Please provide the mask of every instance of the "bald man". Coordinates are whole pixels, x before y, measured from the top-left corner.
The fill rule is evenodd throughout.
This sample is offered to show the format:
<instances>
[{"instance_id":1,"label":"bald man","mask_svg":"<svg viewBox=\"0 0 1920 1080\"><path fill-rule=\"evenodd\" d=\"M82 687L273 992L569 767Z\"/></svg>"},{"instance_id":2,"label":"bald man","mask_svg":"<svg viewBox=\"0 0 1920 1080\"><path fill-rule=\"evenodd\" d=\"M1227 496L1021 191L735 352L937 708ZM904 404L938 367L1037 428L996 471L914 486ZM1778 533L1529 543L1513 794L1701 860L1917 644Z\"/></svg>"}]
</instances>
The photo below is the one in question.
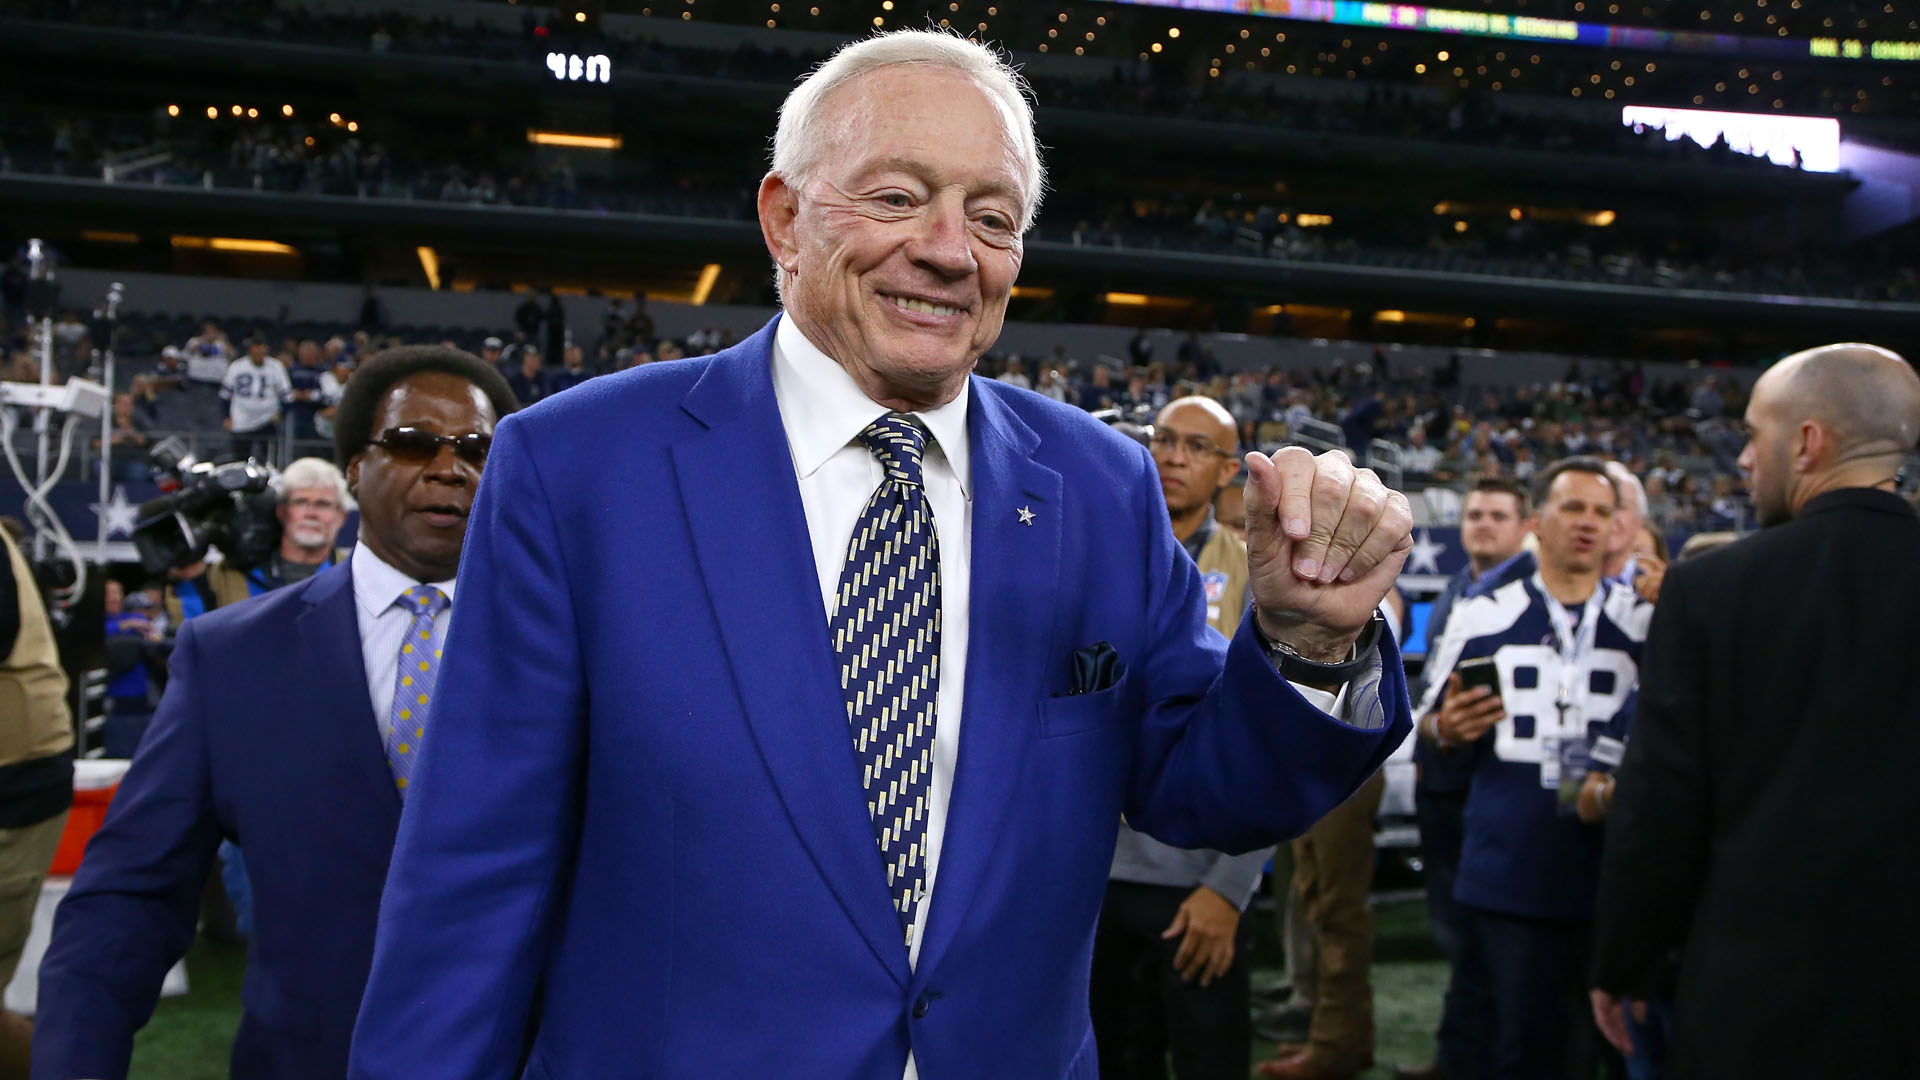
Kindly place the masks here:
<instances>
[{"instance_id":1,"label":"bald man","mask_svg":"<svg viewBox=\"0 0 1920 1080\"><path fill-rule=\"evenodd\" d=\"M1920 935L1914 932L1914 897L1920 894L1920 848L1904 832L1920 815L1920 552L1920 513L1895 493L1897 472L1920 436L1920 378L1903 358L1874 346L1844 343L1792 355L1761 376L1745 415L1751 438L1741 455L1762 532L1669 570L1645 648L1637 713L1613 799L1598 903L1593 1005L1599 1026L1622 1051L1646 1053L1652 1032L1631 1033L1623 1000L1673 994L1668 1075L1707 1078L1912 1076L1920 1063Z\"/></svg>"},{"instance_id":2,"label":"bald man","mask_svg":"<svg viewBox=\"0 0 1920 1080\"><path fill-rule=\"evenodd\" d=\"M1090 1006L1104 1080L1164 1079L1170 1053L1176 1080L1245 1079L1251 1067L1250 985L1240 916L1256 891L1271 847L1234 857L1216 851L1175 849L1121 823L1095 942ZM1249 605L1245 542L1213 516L1214 499L1240 471L1236 426L1230 413L1214 399L1196 396L1173 400L1158 413L1149 441L1174 533L1201 571L1210 626L1229 638Z\"/></svg>"}]
</instances>

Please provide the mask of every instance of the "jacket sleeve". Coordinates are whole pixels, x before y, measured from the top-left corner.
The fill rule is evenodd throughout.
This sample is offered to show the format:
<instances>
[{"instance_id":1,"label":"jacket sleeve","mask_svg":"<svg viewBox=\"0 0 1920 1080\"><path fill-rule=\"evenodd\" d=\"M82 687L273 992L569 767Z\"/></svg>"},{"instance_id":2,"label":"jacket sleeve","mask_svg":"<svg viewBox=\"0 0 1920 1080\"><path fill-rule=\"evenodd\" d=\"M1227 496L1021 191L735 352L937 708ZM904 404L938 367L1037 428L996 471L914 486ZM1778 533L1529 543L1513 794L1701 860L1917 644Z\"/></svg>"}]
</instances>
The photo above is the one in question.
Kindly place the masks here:
<instances>
[{"instance_id":1,"label":"jacket sleeve","mask_svg":"<svg viewBox=\"0 0 1920 1080\"><path fill-rule=\"evenodd\" d=\"M526 1040L533 998L578 814L585 731L585 678L557 525L519 424L511 417L501 425L473 507L459 574L459 589L432 712L462 726L460 740L426 740L407 798L383 900L370 980L355 1029L349 1074L353 1077L461 1076L475 1080L510 1077Z\"/></svg>"},{"instance_id":2,"label":"jacket sleeve","mask_svg":"<svg viewBox=\"0 0 1920 1080\"><path fill-rule=\"evenodd\" d=\"M1691 576L1679 566L1666 579L1643 653L1637 708L1608 823L1596 916L1594 985L1617 995L1650 992L1668 954L1684 942L1707 865L1711 823L1710 780L1707 771L1703 628L1688 611Z\"/></svg>"},{"instance_id":3,"label":"jacket sleeve","mask_svg":"<svg viewBox=\"0 0 1920 1080\"><path fill-rule=\"evenodd\" d=\"M203 703L205 675L192 623L182 625L170 666L171 678L153 722L98 834L91 840L70 891L58 908L50 944L39 973L39 1003L34 1032L31 1075L37 1080L114 1080L127 1076L134 1034L149 1020L166 973L193 942L199 898L221 838L212 798Z\"/></svg>"},{"instance_id":4,"label":"jacket sleeve","mask_svg":"<svg viewBox=\"0 0 1920 1080\"><path fill-rule=\"evenodd\" d=\"M1205 621L1204 591L1197 569L1174 539L1152 459L1140 450L1141 475L1134 484L1137 518L1146 530L1146 649L1128 677L1142 714L1126 798L1126 817L1135 827L1172 846L1246 853L1299 835L1366 782L1412 729L1406 683L1398 649L1389 634L1381 634L1375 671L1349 683L1342 721L1317 710L1278 673L1254 635L1251 608L1228 645L1223 669L1217 638Z\"/></svg>"}]
</instances>

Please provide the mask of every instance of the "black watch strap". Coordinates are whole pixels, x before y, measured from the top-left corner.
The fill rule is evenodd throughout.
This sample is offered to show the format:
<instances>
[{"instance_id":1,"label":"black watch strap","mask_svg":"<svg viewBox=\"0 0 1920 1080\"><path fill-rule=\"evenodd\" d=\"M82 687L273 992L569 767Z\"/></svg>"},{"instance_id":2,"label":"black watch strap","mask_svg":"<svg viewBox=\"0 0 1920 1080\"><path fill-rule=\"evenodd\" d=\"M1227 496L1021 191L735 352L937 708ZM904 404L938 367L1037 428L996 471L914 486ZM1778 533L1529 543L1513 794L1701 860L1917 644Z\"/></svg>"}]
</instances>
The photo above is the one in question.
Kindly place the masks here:
<instances>
[{"instance_id":1,"label":"black watch strap","mask_svg":"<svg viewBox=\"0 0 1920 1080\"><path fill-rule=\"evenodd\" d=\"M1253 629L1260 643L1274 659L1279 673L1290 681L1312 685L1328 686L1347 683L1370 667L1386 624L1381 614L1376 610L1356 641L1352 657L1344 662L1329 664L1309 660L1284 643L1272 640L1263 631L1256 616L1253 621Z\"/></svg>"}]
</instances>

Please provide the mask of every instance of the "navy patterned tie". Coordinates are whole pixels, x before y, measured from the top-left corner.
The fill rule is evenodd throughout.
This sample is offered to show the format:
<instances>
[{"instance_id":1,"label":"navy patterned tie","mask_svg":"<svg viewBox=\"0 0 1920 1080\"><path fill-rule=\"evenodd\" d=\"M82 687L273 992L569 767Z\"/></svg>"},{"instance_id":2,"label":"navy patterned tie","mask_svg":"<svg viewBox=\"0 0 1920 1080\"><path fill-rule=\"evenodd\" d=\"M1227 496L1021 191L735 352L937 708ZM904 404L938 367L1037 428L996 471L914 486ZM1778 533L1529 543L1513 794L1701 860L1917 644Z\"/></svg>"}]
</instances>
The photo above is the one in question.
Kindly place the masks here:
<instances>
[{"instance_id":1,"label":"navy patterned tie","mask_svg":"<svg viewBox=\"0 0 1920 1080\"><path fill-rule=\"evenodd\" d=\"M938 549L934 519L922 485L921 461L925 435L907 415L889 412L862 431L859 438L884 467L886 476L868 501L855 526L829 620L855 750L891 894L909 945L915 909L925 892L928 812L935 733L941 610Z\"/></svg>"}]
</instances>

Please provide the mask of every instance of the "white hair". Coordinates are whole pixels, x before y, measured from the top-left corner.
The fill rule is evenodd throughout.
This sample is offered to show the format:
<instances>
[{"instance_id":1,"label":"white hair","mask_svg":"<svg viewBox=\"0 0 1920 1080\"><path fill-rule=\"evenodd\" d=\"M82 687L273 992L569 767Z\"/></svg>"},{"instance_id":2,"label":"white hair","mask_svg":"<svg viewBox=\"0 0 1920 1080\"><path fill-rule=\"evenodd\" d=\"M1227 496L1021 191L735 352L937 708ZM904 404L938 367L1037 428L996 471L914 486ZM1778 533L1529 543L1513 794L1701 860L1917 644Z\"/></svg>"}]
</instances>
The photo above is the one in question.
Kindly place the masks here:
<instances>
[{"instance_id":1,"label":"white hair","mask_svg":"<svg viewBox=\"0 0 1920 1080\"><path fill-rule=\"evenodd\" d=\"M921 64L949 68L971 78L998 104L1019 162L1023 192L1020 232L1030 229L1044 192L1045 174L1039 154L1027 84L1017 71L990 47L951 32L936 30L902 29L847 44L803 78L783 102L774 139L770 172L797 189L807 183L825 151L829 130L822 120L826 101L843 83L876 69L899 64Z\"/></svg>"},{"instance_id":2,"label":"white hair","mask_svg":"<svg viewBox=\"0 0 1920 1080\"><path fill-rule=\"evenodd\" d=\"M343 510L353 511L355 503L349 492L347 482L341 470L330 461L315 456L294 460L273 482L277 501L284 501L296 491L319 487L328 487L332 489Z\"/></svg>"},{"instance_id":3,"label":"white hair","mask_svg":"<svg viewBox=\"0 0 1920 1080\"><path fill-rule=\"evenodd\" d=\"M1624 504L1628 498L1633 498L1640 517L1644 520L1651 517L1649 500L1644 485L1622 462L1608 460L1606 464L1606 472L1614 480L1618 495L1618 502Z\"/></svg>"}]
</instances>

